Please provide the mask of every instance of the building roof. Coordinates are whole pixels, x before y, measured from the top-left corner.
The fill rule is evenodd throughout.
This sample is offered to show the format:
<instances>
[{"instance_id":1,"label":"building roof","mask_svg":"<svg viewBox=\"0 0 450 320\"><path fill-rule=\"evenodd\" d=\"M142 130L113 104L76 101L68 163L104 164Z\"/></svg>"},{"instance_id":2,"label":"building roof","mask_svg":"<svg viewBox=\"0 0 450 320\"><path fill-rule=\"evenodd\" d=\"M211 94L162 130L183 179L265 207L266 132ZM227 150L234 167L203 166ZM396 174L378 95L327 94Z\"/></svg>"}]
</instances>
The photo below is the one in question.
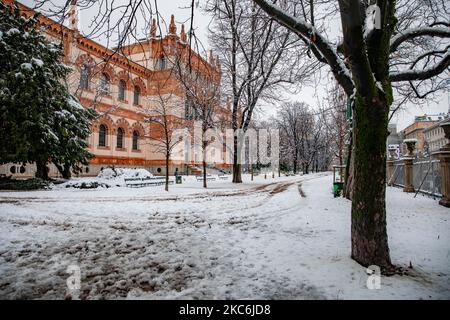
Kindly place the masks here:
<instances>
[{"instance_id":1,"label":"building roof","mask_svg":"<svg viewBox=\"0 0 450 320\"><path fill-rule=\"evenodd\" d=\"M441 125L439 124L445 123L443 122L449 121L450 118L448 114L443 120L437 122L433 125L425 129L424 132L428 132L434 129L435 129Z\"/></svg>"}]
</instances>

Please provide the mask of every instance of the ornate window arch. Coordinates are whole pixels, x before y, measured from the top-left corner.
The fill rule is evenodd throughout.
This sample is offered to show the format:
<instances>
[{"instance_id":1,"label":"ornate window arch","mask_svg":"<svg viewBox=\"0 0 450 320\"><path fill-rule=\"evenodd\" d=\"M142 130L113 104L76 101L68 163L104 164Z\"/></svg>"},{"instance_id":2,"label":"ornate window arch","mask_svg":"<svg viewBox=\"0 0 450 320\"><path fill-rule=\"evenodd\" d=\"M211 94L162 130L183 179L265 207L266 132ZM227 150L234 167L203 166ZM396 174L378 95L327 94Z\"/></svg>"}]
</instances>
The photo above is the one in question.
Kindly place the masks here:
<instances>
[{"instance_id":1,"label":"ornate window arch","mask_svg":"<svg viewBox=\"0 0 450 320\"><path fill-rule=\"evenodd\" d=\"M144 82L141 78L134 78L132 81L132 86L133 88L137 86L140 90L140 94L142 95L146 95L146 90L147 90L146 86Z\"/></svg>"}]
</instances>

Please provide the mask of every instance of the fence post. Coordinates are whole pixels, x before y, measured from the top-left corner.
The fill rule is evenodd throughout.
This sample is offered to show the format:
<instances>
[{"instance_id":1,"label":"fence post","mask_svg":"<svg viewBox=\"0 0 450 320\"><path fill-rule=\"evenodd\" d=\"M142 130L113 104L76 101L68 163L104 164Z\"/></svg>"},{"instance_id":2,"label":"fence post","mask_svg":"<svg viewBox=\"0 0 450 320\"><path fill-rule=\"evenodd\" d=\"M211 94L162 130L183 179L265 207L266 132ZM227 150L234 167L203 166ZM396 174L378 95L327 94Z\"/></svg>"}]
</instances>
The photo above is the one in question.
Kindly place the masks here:
<instances>
[{"instance_id":1,"label":"fence post","mask_svg":"<svg viewBox=\"0 0 450 320\"><path fill-rule=\"evenodd\" d=\"M444 131L446 137L449 141L446 145L439 149L437 153L439 157L440 161L441 173L441 192L443 197L439 202L439 204L450 208L450 119L440 125Z\"/></svg>"},{"instance_id":2,"label":"fence post","mask_svg":"<svg viewBox=\"0 0 450 320\"><path fill-rule=\"evenodd\" d=\"M403 159L405 174L404 179L405 177L405 185L403 189L403 192L414 192L413 179L413 158L403 158Z\"/></svg>"},{"instance_id":3,"label":"fence post","mask_svg":"<svg viewBox=\"0 0 450 320\"><path fill-rule=\"evenodd\" d=\"M389 157L387 161L387 182L388 186L392 186L393 184L392 180L394 171L394 154L395 150L393 149L389 149Z\"/></svg>"},{"instance_id":4,"label":"fence post","mask_svg":"<svg viewBox=\"0 0 450 320\"><path fill-rule=\"evenodd\" d=\"M417 139L405 139L404 142L406 144L408 152L402 160L403 160L405 173L405 185L403 189L403 192L414 192L413 179L413 153Z\"/></svg>"}]
</instances>

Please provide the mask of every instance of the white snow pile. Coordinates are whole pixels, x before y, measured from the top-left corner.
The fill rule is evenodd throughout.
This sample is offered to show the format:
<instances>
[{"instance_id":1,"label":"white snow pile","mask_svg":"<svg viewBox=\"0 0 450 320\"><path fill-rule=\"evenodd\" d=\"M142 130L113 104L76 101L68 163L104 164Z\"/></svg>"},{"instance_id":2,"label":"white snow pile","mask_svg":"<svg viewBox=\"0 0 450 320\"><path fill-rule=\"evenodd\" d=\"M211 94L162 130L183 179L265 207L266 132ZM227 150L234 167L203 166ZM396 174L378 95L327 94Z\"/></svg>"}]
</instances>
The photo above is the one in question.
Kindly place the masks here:
<instances>
[{"instance_id":1,"label":"white snow pile","mask_svg":"<svg viewBox=\"0 0 450 320\"><path fill-rule=\"evenodd\" d=\"M97 178L101 179L110 180L116 180L119 178L142 178L153 177L153 176L150 172L145 169L138 168L134 169L128 168L107 168L103 170L98 174Z\"/></svg>"},{"instance_id":2,"label":"white snow pile","mask_svg":"<svg viewBox=\"0 0 450 320\"><path fill-rule=\"evenodd\" d=\"M20 31L16 28L13 28L9 29L6 33L8 36L16 34L20 34Z\"/></svg>"},{"instance_id":3,"label":"white snow pile","mask_svg":"<svg viewBox=\"0 0 450 320\"><path fill-rule=\"evenodd\" d=\"M44 63L41 59L36 58L32 58L32 63L38 66L38 67L42 67Z\"/></svg>"},{"instance_id":4,"label":"white snow pile","mask_svg":"<svg viewBox=\"0 0 450 320\"><path fill-rule=\"evenodd\" d=\"M144 169L136 168L135 169L129 168L105 168L99 173L97 177L86 179L88 178L75 178L61 185L64 188L92 189L102 188L119 187L125 187L125 178L144 178L153 176L150 172Z\"/></svg>"}]
</instances>

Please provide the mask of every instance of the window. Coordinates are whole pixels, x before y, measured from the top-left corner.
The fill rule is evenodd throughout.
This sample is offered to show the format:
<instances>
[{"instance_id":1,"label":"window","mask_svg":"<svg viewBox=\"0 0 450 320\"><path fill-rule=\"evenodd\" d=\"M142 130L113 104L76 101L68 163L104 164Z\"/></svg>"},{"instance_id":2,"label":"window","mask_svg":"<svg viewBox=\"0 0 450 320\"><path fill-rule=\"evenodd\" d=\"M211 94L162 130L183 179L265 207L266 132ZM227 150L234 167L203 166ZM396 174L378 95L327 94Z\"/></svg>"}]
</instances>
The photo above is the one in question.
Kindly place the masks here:
<instances>
[{"instance_id":1,"label":"window","mask_svg":"<svg viewBox=\"0 0 450 320\"><path fill-rule=\"evenodd\" d=\"M117 135L117 148L123 148L124 131L122 128L118 128Z\"/></svg>"},{"instance_id":2,"label":"window","mask_svg":"<svg viewBox=\"0 0 450 320\"><path fill-rule=\"evenodd\" d=\"M186 97L185 102L185 119L188 120L193 120L194 118L195 110L192 98L188 97Z\"/></svg>"},{"instance_id":3,"label":"window","mask_svg":"<svg viewBox=\"0 0 450 320\"><path fill-rule=\"evenodd\" d=\"M139 134L135 129L133 132L132 145L132 149L134 150L138 150L138 144Z\"/></svg>"},{"instance_id":4,"label":"window","mask_svg":"<svg viewBox=\"0 0 450 320\"><path fill-rule=\"evenodd\" d=\"M102 73L100 80L100 94L107 95L110 93L110 88L109 86L110 80L108 75L104 73Z\"/></svg>"},{"instance_id":5,"label":"window","mask_svg":"<svg viewBox=\"0 0 450 320\"><path fill-rule=\"evenodd\" d=\"M125 92L126 84L124 80L120 80L119 82L119 86L118 91L119 91L118 95L118 99L122 101L126 100L125 99Z\"/></svg>"},{"instance_id":6,"label":"window","mask_svg":"<svg viewBox=\"0 0 450 320\"><path fill-rule=\"evenodd\" d=\"M82 65L80 73L80 88L84 90L90 89L89 88L90 69L87 65L86 65Z\"/></svg>"},{"instance_id":7,"label":"window","mask_svg":"<svg viewBox=\"0 0 450 320\"><path fill-rule=\"evenodd\" d=\"M159 57L156 61L156 69L161 70L165 69L166 67L166 60L164 56Z\"/></svg>"},{"instance_id":8,"label":"window","mask_svg":"<svg viewBox=\"0 0 450 320\"><path fill-rule=\"evenodd\" d=\"M139 105L140 99L141 90L140 89L138 86L135 86L134 89L134 97L133 104L135 105Z\"/></svg>"},{"instance_id":9,"label":"window","mask_svg":"<svg viewBox=\"0 0 450 320\"><path fill-rule=\"evenodd\" d=\"M99 141L98 145L102 147L105 147L106 145L107 127L106 126L102 124L99 128Z\"/></svg>"}]
</instances>

